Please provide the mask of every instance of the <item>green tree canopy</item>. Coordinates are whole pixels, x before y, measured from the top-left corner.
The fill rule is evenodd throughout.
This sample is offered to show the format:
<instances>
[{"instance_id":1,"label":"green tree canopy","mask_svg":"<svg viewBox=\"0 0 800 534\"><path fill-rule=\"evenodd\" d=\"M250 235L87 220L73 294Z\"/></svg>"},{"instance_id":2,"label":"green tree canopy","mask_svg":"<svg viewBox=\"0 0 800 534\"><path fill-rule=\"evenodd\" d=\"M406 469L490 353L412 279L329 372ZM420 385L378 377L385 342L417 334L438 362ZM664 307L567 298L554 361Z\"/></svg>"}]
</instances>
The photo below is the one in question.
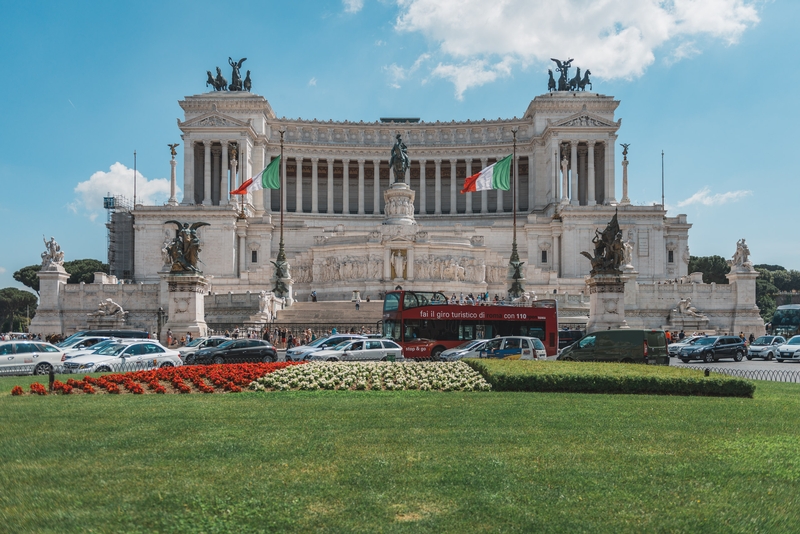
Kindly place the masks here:
<instances>
[{"instance_id":1,"label":"green tree canopy","mask_svg":"<svg viewBox=\"0 0 800 534\"><path fill-rule=\"evenodd\" d=\"M38 299L33 293L15 288L9 287L0 289L0 331L20 331L27 327L27 317L32 317L35 313L37 307Z\"/></svg>"},{"instance_id":2,"label":"green tree canopy","mask_svg":"<svg viewBox=\"0 0 800 534\"><path fill-rule=\"evenodd\" d=\"M94 259L80 259L67 262L64 262L64 268L70 275L67 283L71 284L86 283L93 283L95 272L109 273L109 265ZM41 270L41 265L30 265L20 269L13 274L14 279L28 287L39 293L39 280L37 274Z\"/></svg>"},{"instance_id":3,"label":"green tree canopy","mask_svg":"<svg viewBox=\"0 0 800 534\"><path fill-rule=\"evenodd\" d=\"M726 259L717 255L712 256L690 256L688 268L689 273L698 272L703 272L703 282L707 283L728 284L728 279L724 276L730 272L730 267L727 263Z\"/></svg>"}]
</instances>

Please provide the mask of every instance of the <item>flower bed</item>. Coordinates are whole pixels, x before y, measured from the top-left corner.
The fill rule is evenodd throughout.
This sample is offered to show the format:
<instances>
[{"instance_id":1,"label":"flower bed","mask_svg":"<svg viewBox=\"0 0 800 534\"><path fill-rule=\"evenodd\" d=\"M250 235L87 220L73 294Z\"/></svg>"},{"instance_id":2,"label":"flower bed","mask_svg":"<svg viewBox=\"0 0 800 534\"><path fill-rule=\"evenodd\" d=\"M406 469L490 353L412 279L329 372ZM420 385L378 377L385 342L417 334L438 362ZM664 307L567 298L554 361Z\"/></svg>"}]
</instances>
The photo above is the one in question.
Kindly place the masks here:
<instances>
[{"instance_id":1,"label":"flower bed","mask_svg":"<svg viewBox=\"0 0 800 534\"><path fill-rule=\"evenodd\" d=\"M97 377L85 376L80 380L69 378L65 383L58 380L53 381L53 394L60 394L64 395L105 393L109 394L182 393L202 392L207 393L239 392L255 380L280 369L290 366L302 365L302 362L279 362L275 363L262 363L174 367L124 373L113 373ZM30 384L30 395L48 395L47 387L37 382ZM25 395L24 389L16 385L12 390L12 395Z\"/></svg>"},{"instance_id":2,"label":"flower bed","mask_svg":"<svg viewBox=\"0 0 800 534\"><path fill-rule=\"evenodd\" d=\"M250 389L257 391L304 390L425 390L448 391L487 391L492 388L478 373L462 362L444 362L402 363L380 362L361 363L339 362L321 362L286 368L259 378L250 384Z\"/></svg>"}]
</instances>

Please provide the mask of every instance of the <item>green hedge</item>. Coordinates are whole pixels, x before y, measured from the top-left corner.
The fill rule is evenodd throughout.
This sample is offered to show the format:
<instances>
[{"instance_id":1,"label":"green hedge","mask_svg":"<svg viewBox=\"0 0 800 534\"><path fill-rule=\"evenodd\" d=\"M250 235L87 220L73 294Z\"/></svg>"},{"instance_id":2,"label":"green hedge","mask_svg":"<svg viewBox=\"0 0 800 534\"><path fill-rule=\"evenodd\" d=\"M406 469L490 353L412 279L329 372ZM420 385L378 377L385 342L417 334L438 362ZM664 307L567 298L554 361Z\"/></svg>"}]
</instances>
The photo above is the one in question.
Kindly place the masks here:
<instances>
[{"instance_id":1,"label":"green hedge","mask_svg":"<svg viewBox=\"0 0 800 534\"><path fill-rule=\"evenodd\" d=\"M756 385L751 381L719 374L705 377L702 370L635 364L546 361L514 361L483 359L466 359L466 363L482 374L495 391L514 391L643 394L748 397L753 397Z\"/></svg>"}]
</instances>

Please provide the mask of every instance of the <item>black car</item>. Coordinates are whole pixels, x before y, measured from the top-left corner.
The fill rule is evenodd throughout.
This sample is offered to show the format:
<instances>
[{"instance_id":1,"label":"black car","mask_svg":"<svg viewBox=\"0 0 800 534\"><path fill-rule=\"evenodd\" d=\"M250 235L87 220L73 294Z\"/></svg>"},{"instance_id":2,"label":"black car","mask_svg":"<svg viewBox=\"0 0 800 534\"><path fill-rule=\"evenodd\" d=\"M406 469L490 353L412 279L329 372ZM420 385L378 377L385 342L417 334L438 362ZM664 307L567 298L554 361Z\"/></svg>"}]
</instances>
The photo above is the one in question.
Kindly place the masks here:
<instances>
[{"instance_id":1,"label":"black car","mask_svg":"<svg viewBox=\"0 0 800 534\"><path fill-rule=\"evenodd\" d=\"M696 340L690 345L681 348L678 356L685 364L692 360L702 360L707 363L711 363L720 359L727 358L731 358L737 362L741 362L747 352L747 348L743 340L736 336L708 336Z\"/></svg>"},{"instance_id":2,"label":"black car","mask_svg":"<svg viewBox=\"0 0 800 534\"><path fill-rule=\"evenodd\" d=\"M216 347L211 347L202 349L193 354L186 355L186 364L211 364L262 362L277 362L277 352L273 345L266 341L258 339L234 339L223 343Z\"/></svg>"}]
</instances>

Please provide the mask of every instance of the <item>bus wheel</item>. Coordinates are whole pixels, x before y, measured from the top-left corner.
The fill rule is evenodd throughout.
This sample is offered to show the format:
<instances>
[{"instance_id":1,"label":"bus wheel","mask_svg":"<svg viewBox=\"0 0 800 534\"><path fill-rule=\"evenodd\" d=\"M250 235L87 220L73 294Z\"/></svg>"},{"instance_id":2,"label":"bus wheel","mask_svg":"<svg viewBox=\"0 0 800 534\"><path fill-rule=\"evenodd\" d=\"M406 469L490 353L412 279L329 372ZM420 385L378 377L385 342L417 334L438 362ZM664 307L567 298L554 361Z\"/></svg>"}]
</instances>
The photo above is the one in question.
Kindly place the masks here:
<instances>
[{"instance_id":1,"label":"bus wheel","mask_svg":"<svg viewBox=\"0 0 800 534\"><path fill-rule=\"evenodd\" d=\"M440 346L437 346L432 350L431 355L431 360L434 361L439 361L439 358L443 351L444 353L444 348Z\"/></svg>"}]
</instances>

